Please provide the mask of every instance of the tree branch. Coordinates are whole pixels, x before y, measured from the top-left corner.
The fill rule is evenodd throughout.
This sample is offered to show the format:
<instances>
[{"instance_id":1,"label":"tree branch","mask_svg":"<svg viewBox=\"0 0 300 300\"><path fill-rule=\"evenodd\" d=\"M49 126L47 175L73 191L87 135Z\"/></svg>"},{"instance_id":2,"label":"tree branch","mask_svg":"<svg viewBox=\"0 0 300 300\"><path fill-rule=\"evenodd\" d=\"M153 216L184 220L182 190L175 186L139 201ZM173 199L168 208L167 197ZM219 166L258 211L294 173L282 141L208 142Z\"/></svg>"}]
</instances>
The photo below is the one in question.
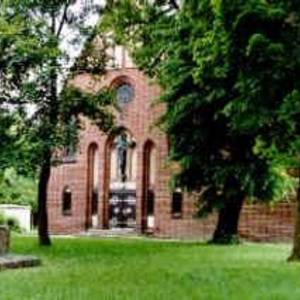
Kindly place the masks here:
<instances>
[{"instance_id":1,"label":"tree branch","mask_svg":"<svg viewBox=\"0 0 300 300\"><path fill-rule=\"evenodd\" d=\"M57 37L58 39L62 31L63 27L64 24L67 19L67 11L70 5L70 1L69 1L65 4L64 8L63 13L61 20L59 24L58 30L56 35Z\"/></svg>"},{"instance_id":2,"label":"tree branch","mask_svg":"<svg viewBox=\"0 0 300 300\"><path fill-rule=\"evenodd\" d=\"M174 9L179 10L180 8L176 0L169 0L170 5L171 5Z\"/></svg>"}]
</instances>

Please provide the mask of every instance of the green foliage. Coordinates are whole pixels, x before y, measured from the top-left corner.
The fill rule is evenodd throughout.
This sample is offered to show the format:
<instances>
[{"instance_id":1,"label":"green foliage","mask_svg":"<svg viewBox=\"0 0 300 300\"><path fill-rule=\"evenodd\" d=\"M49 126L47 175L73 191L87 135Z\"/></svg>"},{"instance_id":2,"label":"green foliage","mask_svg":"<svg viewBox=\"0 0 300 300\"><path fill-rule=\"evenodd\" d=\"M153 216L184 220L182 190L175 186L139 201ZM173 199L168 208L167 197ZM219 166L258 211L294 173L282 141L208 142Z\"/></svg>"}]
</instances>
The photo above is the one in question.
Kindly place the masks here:
<instances>
[{"instance_id":1,"label":"green foliage","mask_svg":"<svg viewBox=\"0 0 300 300\"><path fill-rule=\"evenodd\" d=\"M8 168L14 168L18 174L31 177L35 175L36 169L36 159L34 150L34 145L30 141L25 133L27 131L25 122L21 115L17 112L11 112L0 109L0 134L1 138L0 143L0 164L1 168L0 173L0 177L2 176L4 171Z\"/></svg>"},{"instance_id":2,"label":"green foliage","mask_svg":"<svg viewBox=\"0 0 300 300\"><path fill-rule=\"evenodd\" d=\"M25 177L17 174L13 168L9 168L4 171L4 175L0 177L0 204L12 204L30 206L35 213L37 209L37 181L29 177Z\"/></svg>"},{"instance_id":3,"label":"green foliage","mask_svg":"<svg viewBox=\"0 0 300 300\"><path fill-rule=\"evenodd\" d=\"M5 225L6 224L6 220L3 214L1 212L0 215L0 225Z\"/></svg>"},{"instance_id":4,"label":"green foliage","mask_svg":"<svg viewBox=\"0 0 300 300\"><path fill-rule=\"evenodd\" d=\"M105 70L105 67L109 59L108 54L107 56L106 51L109 45L106 41L105 37L102 36L95 27L92 32L89 36L84 45L83 50L71 69L72 75L73 76L77 75L81 73L88 73L97 77L102 76Z\"/></svg>"},{"instance_id":5,"label":"green foliage","mask_svg":"<svg viewBox=\"0 0 300 300\"><path fill-rule=\"evenodd\" d=\"M201 192L200 209L204 212L211 211L214 207L221 208L227 200L243 194L249 198L268 201L281 198L294 189L294 184L285 171L288 166L298 166L300 138L299 121L300 58L299 11L298 1L265 1L261 0L241 1L222 0L218 1L185 1L176 7L169 1L160 1L159 4L144 3L129 1L109 1L102 26L115 33L115 38L128 46L137 65L160 84L163 89L162 100L168 108L162 119L163 126L170 139L170 159L180 162L181 170L176 177L177 183L192 192ZM232 186L238 187L232 192Z\"/></svg>"},{"instance_id":6,"label":"green foliage","mask_svg":"<svg viewBox=\"0 0 300 300\"><path fill-rule=\"evenodd\" d=\"M86 3L80 11L74 9L75 1L29 1L7 0L1 2L0 23L0 69L1 73L0 96L0 109L11 105L11 109L4 112L18 111L23 126L16 126L16 120L11 120L11 126L15 129L15 134L22 137L30 153L30 157L18 157L15 161L23 161L27 158L27 164L37 171L44 162L44 154L73 143L76 149L77 130L81 128L82 115L88 116L106 132L112 125L113 117L108 107L111 102L110 93L104 91L96 97L88 93L67 88L67 82L64 86L66 90L60 91L58 80L63 81L70 70L96 73L99 75L103 74L106 57L101 47L96 52L96 45L91 42L96 32L84 23L91 16L99 13L99 7L91 1ZM68 67L69 54L60 46L67 41L70 49L82 44L87 38L86 47L76 65ZM67 27L73 38L67 39L63 31ZM1 138L1 152L9 156L9 151L2 147ZM28 114L28 106L32 112ZM25 145L21 153L25 153ZM12 142L10 148L15 146ZM7 126L2 130L8 130ZM8 162L12 163L11 157ZM3 145L7 141L3 140Z\"/></svg>"},{"instance_id":7,"label":"green foliage","mask_svg":"<svg viewBox=\"0 0 300 300\"><path fill-rule=\"evenodd\" d=\"M19 221L15 218L11 217L7 217L0 213L0 225L3 225L8 226L9 229L14 232L21 233L22 231L21 227L20 226Z\"/></svg>"},{"instance_id":8,"label":"green foliage","mask_svg":"<svg viewBox=\"0 0 300 300\"><path fill-rule=\"evenodd\" d=\"M22 232L22 230L20 226L19 221L15 218L11 217L7 217L6 222L6 223L10 230L15 232L20 233Z\"/></svg>"}]
</instances>

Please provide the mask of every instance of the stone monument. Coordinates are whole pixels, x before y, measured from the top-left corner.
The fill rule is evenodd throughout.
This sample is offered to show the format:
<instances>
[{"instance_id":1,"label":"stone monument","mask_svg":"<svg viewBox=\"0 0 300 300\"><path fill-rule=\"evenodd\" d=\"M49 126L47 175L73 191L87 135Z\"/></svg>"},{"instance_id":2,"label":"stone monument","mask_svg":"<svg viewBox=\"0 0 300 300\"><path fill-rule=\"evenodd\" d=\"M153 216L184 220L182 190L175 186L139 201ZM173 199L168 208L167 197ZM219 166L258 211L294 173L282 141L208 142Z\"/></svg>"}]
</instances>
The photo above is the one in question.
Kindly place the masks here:
<instances>
[{"instance_id":1,"label":"stone monument","mask_svg":"<svg viewBox=\"0 0 300 300\"><path fill-rule=\"evenodd\" d=\"M10 237L10 233L8 227L0 225L0 255L4 255L8 253L9 249Z\"/></svg>"},{"instance_id":2,"label":"stone monument","mask_svg":"<svg viewBox=\"0 0 300 300\"><path fill-rule=\"evenodd\" d=\"M40 261L38 258L31 256L24 256L16 255L9 253L10 239L10 231L8 227L0 225L0 271L11 268L18 268L31 267L40 265Z\"/></svg>"}]
</instances>

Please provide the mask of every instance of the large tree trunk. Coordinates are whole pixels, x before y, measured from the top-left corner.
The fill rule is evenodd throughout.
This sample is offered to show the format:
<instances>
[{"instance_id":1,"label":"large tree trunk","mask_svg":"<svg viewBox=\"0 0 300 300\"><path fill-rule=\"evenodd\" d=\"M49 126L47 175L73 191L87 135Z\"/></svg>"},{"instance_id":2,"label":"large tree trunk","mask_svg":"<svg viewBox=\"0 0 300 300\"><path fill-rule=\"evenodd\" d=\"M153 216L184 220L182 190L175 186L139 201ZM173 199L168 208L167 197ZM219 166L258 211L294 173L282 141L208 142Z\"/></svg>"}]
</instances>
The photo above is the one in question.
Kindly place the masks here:
<instances>
[{"instance_id":1,"label":"large tree trunk","mask_svg":"<svg viewBox=\"0 0 300 300\"><path fill-rule=\"evenodd\" d=\"M288 259L288 261L300 261L300 177L299 175L299 180L297 194L296 212L295 227L294 232L293 249L291 255Z\"/></svg>"},{"instance_id":2,"label":"large tree trunk","mask_svg":"<svg viewBox=\"0 0 300 300\"><path fill-rule=\"evenodd\" d=\"M211 243L220 244L230 244L239 242L238 231L239 220L242 207L245 197L244 193L239 193L241 194L237 194L235 198L229 199L224 204L224 206L220 209L218 217L218 221Z\"/></svg>"},{"instance_id":3,"label":"large tree trunk","mask_svg":"<svg viewBox=\"0 0 300 300\"><path fill-rule=\"evenodd\" d=\"M39 241L40 245L47 246L51 246L51 241L49 236L48 227L47 197L48 195L48 185L50 177L51 169L51 165L52 151L51 143L54 135L58 120L58 108L57 85L57 62L54 57L50 62L49 94L48 115L46 115L44 121L46 126L43 128L45 139L45 143L42 155L41 169L40 172L38 188L38 225ZM51 32L54 36L56 31L56 26L55 11L53 10L51 14Z\"/></svg>"},{"instance_id":4,"label":"large tree trunk","mask_svg":"<svg viewBox=\"0 0 300 300\"><path fill-rule=\"evenodd\" d=\"M50 176L51 168L51 151L46 150L43 155L43 159L40 172L38 188L38 225L39 241L40 245L46 246L50 246L51 244L48 231L48 223L47 204L47 200L48 184Z\"/></svg>"}]
</instances>

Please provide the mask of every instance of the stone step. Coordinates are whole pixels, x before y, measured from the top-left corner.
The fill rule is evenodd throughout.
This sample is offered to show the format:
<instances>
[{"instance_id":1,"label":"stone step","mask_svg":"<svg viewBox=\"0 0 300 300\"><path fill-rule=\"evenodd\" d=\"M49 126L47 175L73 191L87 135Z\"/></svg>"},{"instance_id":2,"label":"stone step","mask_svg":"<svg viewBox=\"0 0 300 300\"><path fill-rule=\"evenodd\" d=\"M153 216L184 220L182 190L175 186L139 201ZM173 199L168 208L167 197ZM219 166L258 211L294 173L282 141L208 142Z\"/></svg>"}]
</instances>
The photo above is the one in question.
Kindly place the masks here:
<instances>
[{"instance_id":1,"label":"stone step","mask_svg":"<svg viewBox=\"0 0 300 300\"><path fill-rule=\"evenodd\" d=\"M32 256L25 256L10 254L5 254L7 255L0 256L0 271L2 271L6 269L14 269L18 268L35 267L41 265L41 262L39 258Z\"/></svg>"},{"instance_id":2,"label":"stone step","mask_svg":"<svg viewBox=\"0 0 300 300\"><path fill-rule=\"evenodd\" d=\"M86 236L105 237L117 237L134 236L138 236L138 234L136 230L135 229L127 228L121 229L117 228L115 229L90 229L87 231L80 234L80 236Z\"/></svg>"}]
</instances>

